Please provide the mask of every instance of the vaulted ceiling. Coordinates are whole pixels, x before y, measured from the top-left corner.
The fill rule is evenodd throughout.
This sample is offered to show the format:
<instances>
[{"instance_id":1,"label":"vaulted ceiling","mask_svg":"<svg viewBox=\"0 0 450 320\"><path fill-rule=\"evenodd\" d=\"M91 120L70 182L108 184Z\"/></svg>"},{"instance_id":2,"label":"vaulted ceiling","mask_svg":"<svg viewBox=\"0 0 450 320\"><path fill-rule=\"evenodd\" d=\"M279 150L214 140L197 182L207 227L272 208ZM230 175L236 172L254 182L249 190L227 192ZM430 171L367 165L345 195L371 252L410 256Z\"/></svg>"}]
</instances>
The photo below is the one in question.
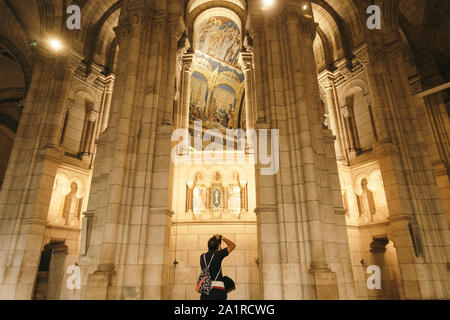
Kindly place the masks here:
<instances>
[{"instance_id":1,"label":"vaulted ceiling","mask_svg":"<svg viewBox=\"0 0 450 320\"><path fill-rule=\"evenodd\" d=\"M450 0L312 0L315 18L320 26L315 50L321 50L325 58L323 68L327 67L342 58L351 58L352 50L367 40L366 11L368 4L377 3L382 7L382 12L386 27L392 26L403 32L413 55L415 63L422 76L427 77L429 73L438 72L447 82L450 76L450 53L449 24ZM24 80L24 88L27 88L31 75L31 68L33 61L33 54L30 45L31 41L41 41L51 35L60 36L83 56L87 63L95 63L107 69L111 69L111 57L116 51L116 42L113 28L118 24L121 0L0 0L0 43L16 62ZM78 31L68 31L65 27L65 7L72 3L78 4L82 10L82 29ZM155 0L151 2L155 9L165 9L176 6L183 8L188 6L189 0Z\"/></svg>"}]
</instances>

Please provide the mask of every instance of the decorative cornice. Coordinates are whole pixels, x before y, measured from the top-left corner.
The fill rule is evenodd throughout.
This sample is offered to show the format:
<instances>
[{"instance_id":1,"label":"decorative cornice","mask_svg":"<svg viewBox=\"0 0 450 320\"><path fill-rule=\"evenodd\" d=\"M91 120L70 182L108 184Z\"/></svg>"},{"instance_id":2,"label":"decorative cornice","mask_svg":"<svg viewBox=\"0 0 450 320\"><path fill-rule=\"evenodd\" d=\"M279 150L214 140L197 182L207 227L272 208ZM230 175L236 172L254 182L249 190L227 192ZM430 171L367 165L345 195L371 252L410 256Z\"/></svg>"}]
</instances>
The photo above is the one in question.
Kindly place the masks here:
<instances>
[{"instance_id":1,"label":"decorative cornice","mask_svg":"<svg viewBox=\"0 0 450 320\"><path fill-rule=\"evenodd\" d=\"M240 64L243 71L250 71L252 68L253 70L253 54L249 52L241 52L239 56L239 64Z\"/></svg>"},{"instance_id":2,"label":"decorative cornice","mask_svg":"<svg viewBox=\"0 0 450 320\"><path fill-rule=\"evenodd\" d=\"M182 63L183 71L191 72L192 70L194 55L195 54L189 53L188 54L184 54L181 58Z\"/></svg>"}]
</instances>

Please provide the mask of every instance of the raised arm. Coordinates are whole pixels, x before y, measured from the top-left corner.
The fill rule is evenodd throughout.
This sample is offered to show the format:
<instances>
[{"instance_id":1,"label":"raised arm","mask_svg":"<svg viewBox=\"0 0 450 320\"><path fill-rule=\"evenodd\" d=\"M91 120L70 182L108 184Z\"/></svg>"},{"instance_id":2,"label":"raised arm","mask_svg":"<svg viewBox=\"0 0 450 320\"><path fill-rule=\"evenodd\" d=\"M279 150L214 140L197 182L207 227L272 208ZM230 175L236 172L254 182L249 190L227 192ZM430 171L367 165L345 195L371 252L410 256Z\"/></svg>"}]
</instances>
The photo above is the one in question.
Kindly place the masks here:
<instances>
[{"instance_id":1,"label":"raised arm","mask_svg":"<svg viewBox=\"0 0 450 320\"><path fill-rule=\"evenodd\" d=\"M219 237L222 237L222 241L224 241L227 246L228 254L230 254L235 248L236 247L235 243L228 239L220 235L216 235L216 238L219 239L221 238Z\"/></svg>"}]
</instances>

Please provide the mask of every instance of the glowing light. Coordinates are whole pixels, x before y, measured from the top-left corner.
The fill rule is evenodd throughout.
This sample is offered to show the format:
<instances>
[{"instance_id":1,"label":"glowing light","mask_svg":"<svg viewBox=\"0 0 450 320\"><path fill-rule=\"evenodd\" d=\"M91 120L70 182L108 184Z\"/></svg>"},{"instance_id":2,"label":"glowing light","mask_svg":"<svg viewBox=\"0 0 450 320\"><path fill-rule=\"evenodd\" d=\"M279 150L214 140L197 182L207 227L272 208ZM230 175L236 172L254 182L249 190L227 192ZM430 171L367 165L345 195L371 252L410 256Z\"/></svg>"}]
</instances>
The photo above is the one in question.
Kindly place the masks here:
<instances>
[{"instance_id":1,"label":"glowing light","mask_svg":"<svg viewBox=\"0 0 450 320\"><path fill-rule=\"evenodd\" d=\"M308 6L306 3L303 7L303 10L307 10Z\"/></svg>"},{"instance_id":2,"label":"glowing light","mask_svg":"<svg viewBox=\"0 0 450 320\"><path fill-rule=\"evenodd\" d=\"M56 39L50 39L49 42L50 47L56 52L60 50L62 47L62 45L60 41Z\"/></svg>"},{"instance_id":3,"label":"glowing light","mask_svg":"<svg viewBox=\"0 0 450 320\"><path fill-rule=\"evenodd\" d=\"M275 0L263 0L263 9L265 9L272 6L274 4Z\"/></svg>"}]
</instances>

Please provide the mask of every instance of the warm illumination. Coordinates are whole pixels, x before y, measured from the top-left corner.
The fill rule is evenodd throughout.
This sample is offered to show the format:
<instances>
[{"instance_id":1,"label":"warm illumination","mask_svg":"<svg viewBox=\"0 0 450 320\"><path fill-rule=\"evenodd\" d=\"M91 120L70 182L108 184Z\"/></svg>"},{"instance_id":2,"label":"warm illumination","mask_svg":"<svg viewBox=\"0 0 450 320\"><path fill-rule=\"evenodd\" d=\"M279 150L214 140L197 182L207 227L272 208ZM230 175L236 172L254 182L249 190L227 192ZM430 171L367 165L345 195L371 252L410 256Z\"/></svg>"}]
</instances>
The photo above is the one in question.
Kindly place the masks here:
<instances>
[{"instance_id":1,"label":"warm illumination","mask_svg":"<svg viewBox=\"0 0 450 320\"><path fill-rule=\"evenodd\" d=\"M308 6L306 3L303 7L303 10L307 10Z\"/></svg>"},{"instance_id":2,"label":"warm illumination","mask_svg":"<svg viewBox=\"0 0 450 320\"><path fill-rule=\"evenodd\" d=\"M60 41L56 39L50 39L49 42L50 47L56 52L60 50L62 47L62 45Z\"/></svg>"},{"instance_id":3,"label":"warm illumination","mask_svg":"<svg viewBox=\"0 0 450 320\"><path fill-rule=\"evenodd\" d=\"M263 5L264 5L263 9L265 9L272 6L273 5L275 0L263 0Z\"/></svg>"}]
</instances>

